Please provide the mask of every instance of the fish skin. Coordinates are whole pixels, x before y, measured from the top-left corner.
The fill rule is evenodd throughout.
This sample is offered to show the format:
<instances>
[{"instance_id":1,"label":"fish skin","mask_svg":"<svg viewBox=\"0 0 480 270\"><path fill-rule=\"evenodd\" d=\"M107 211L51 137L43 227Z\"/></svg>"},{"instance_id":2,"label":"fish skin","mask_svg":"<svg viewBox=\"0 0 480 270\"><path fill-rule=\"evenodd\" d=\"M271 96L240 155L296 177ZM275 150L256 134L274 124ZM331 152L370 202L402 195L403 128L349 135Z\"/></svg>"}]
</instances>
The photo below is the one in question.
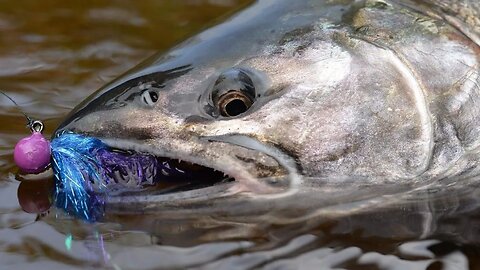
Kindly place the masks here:
<instances>
[{"instance_id":1,"label":"fish skin","mask_svg":"<svg viewBox=\"0 0 480 270\"><path fill-rule=\"evenodd\" d=\"M424 0L418 2L427 4L437 11L439 15L445 18L447 15L453 18L455 18L462 22L474 32L478 35L480 32L480 2L473 0Z\"/></svg>"},{"instance_id":2,"label":"fish skin","mask_svg":"<svg viewBox=\"0 0 480 270\"><path fill-rule=\"evenodd\" d=\"M406 5L419 11L420 12L430 16L438 17L442 19L470 38L474 43L480 44L480 4L474 0L402 0L398 3Z\"/></svg>"},{"instance_id":3,"label":"fish skin","mask_svg":"<svg viewBox=\"0 0 480 270\"><path fill-rule=\"evenodd\" d=\"M264 179L286 175L286 181L292 182L292 175L299 175L304 181L354 179L371 184L404 183L418 185L448 179L478 175L480 135L479 81L478 4L474 1L457 1L451 6L447 0L402 1L372 1L260 1L223 23L191 38L169 51L153 57L95 93L75 109L57 131L69 130L101 138L110 145L184 160L221 170L235 177L237 191L268 193L279 191ZM246 113L234 118L223 118L212 112L212 103L209 97L213 85L220 74L233 68L243 69L250 74L260 96ZM158 92L158 101L152 106L145 105L141 97L146 88ZM238 143L233 136L246 138L247 146ZM259 145L265 146L267 150L259 150Z\"/></svg>"}]
</instances>

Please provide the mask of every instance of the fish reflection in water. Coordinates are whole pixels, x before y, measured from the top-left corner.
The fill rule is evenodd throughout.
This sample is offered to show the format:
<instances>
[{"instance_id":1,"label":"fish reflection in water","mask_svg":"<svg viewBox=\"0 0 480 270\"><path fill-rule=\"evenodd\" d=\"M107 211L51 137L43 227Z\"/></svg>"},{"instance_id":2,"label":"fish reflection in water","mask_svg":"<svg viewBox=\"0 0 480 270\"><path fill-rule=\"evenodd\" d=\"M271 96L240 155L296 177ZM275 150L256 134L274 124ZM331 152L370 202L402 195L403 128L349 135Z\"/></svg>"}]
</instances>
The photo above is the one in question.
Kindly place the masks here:
<instances>
[{"instance_id":1,"label":"fish reflection in water","mask_svg":"<svg viewBox=\"0 0 480 270\"><path fill-rule=\"evenodd\" d=\"M63 254L83 265L97 265L108 266L121 265L123 269L151 269L159 266L163 268L224 269L329 269L475 269L479 266L468 258L478 256L478 216L477 190L462 191L430 189L418 192L398 201L399 194L372 202L360 201L342 206L333 204L329 210L302 212L290 213L295 209L274 205L255 206L255 216L247 215L245 211L236 217L228 213L208 213L207 209L187 213L174 211L161 213L118 215L107 216L108 223L93 225L78 224L78 221L50 216L45 217L45 221L51 224L61 232L49 232L56 235L56 239L45 238L44 241L64 241L64 234L73 233L76 240L70 251ZM35 223L33 231L52 230L43 223ZM232 211L238 210L233 206Z\"/></svg>"},{"instance_id":2,"label":"fish reflection in water","mask_svg":"<svg viewBox=\"0 0 480 270\"><path fill-rule=\"evenodd\" d=\"M55 209L32 225L17 229L23 237L35 239L31 245L23 246L3 232L11 250L23 254L37 253L52 259L51 266L61 262L72 267L99 267L127 269L190 268L248 269L261 267L268 269L475 269L480 267L478 261L478 154L477 101L478 26L474 20L478 5L469 0L461 2L473 12L466 15L444 1L261 1L224 23L198 35L163 55L152 58L101 89L77 107L56 131L59 136L65 130L100 138L115 151L146 153L186 170L213 169L226 173L228 181L221 175L209 185L200 187L187 181L184 186L169 188L154 186L110 191L102 223L86 224ZM130 182L124 176L108 178L121 185ZM7 253L5 260L12 261L16 256ZM176 159L189 162L182 166Z\"/></svg>"}]
</instances>

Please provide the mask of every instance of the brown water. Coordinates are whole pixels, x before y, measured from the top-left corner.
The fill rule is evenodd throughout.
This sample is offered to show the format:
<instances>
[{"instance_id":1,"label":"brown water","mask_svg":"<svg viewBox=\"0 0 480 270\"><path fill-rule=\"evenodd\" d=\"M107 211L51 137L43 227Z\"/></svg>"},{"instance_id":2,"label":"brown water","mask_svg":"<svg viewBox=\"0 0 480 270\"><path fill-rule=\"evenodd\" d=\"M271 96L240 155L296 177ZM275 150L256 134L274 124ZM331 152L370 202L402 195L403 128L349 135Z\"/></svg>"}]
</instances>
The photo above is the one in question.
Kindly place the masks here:
<instances>
[{"instance_id":1,"label":"brown water","mask_svg":"<svg viewBox=\"0 0 480 270\"><path fill-rule=\"evenodd\" d=\"M207 218L194 222L186 218L162 222L148 215L104 224L89 225L67 219L56 219L53 213L46 220L22 211L17 198L19 183L15 178L16 169L12 159L12 149L18 140L28 134L23 117L7 99L0 97L0 143L0 269L164 269L189 267L211 269L249 269L261 267L268 269L430 269L480 269L479 228L478 205L456 195L433 202L413 202L408 205L334 219L304 221L287 225L255 224L238 220L229 224ZM163 50L244 6L248 1L233 0L143 1L102 1L17 0L0 2L0 87L18 102L26 113L45 122L47 136L74 106L95 90L155 52ZM42 193L29 194L41 199Z\"/></svg>"}]
</instances>

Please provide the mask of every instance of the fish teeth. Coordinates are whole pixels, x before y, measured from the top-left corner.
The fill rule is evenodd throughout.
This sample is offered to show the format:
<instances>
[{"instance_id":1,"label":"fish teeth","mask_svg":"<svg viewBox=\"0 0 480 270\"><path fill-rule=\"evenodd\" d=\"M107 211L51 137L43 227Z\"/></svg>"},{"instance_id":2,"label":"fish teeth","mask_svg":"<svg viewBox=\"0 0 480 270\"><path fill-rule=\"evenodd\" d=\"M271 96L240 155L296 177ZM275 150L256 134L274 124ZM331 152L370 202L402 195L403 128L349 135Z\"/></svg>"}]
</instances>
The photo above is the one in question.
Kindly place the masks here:
<instances>
[{"instance_id":1,"label":"fish teeth","mask_svg":"<svg viewBox=\"0 0 480 270\"><path fill-rule=\"evenodd\" d=\"M122 175L121 175L119 170L116 170L115 172L114 170L113 177L114 182L118 183L123 180L123 179Z\"/></svg>"},{"instance_id":2,"label":"fish teeth","mask_svg":"<svg viewBox=\"0 0 480 270\"><path fill-rule=\"evenodd\" d=\"M150 166L151 172L151 183L153 183L158 172L157 169L157 164L152 165Z\"/></svg>"},{"instance_id":3,"label":"fish teeth","mask_svg":"<svg viewBox=\"0 0 480 270\"><path fill-rule=\"evenodd\" d=\"M153 173L154 169L155 166L147 166L144 171L145 181L149 184L153 184L154 176L155 174Z\"/></svg>"},{"instance_id":4,"label":"fish teeth","mask_svg":"<svg viewBox=\"0 0 480 270\"><path fill-rule=\"evenodd\" d=\"M135 182L134 180L135 180L133 176L133 170L128 170L127 168L125 178L127 184L131 184ZM132 166L135 167L135 165ZM134 169L133 167L132 169Z\"/></svg>"},{"instance_id":5,"label":"fish teeth","mask_svg":"<svg viewBox=\"0 0 480 270\"><path fill-rule=\"evenodd\" d=\"M170 170L171 169L170 164L166 161L165 160L162 164L164 167Z\"/></svg>"}]
</instances>

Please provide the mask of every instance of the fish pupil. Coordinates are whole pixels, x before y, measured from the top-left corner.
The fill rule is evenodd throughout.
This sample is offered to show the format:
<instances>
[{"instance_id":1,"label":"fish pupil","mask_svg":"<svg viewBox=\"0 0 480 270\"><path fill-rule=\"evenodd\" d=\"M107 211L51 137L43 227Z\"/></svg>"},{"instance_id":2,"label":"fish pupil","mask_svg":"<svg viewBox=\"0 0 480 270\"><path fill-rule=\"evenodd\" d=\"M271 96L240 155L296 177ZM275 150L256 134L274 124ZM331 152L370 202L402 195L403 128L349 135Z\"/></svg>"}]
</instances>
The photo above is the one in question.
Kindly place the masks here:
<instances>
[{"instance_id":1,"label":"fish pupil","mask_svg":"<svg viewBox=\"0 0 480 270\"><path fill-rule=\"evenodd\" d=\"M230 116L236 116L241 114L247 111L248 108L246 104L240 99L233 99L225 105L225 112Z\"/></svg>"}]
</instances>

